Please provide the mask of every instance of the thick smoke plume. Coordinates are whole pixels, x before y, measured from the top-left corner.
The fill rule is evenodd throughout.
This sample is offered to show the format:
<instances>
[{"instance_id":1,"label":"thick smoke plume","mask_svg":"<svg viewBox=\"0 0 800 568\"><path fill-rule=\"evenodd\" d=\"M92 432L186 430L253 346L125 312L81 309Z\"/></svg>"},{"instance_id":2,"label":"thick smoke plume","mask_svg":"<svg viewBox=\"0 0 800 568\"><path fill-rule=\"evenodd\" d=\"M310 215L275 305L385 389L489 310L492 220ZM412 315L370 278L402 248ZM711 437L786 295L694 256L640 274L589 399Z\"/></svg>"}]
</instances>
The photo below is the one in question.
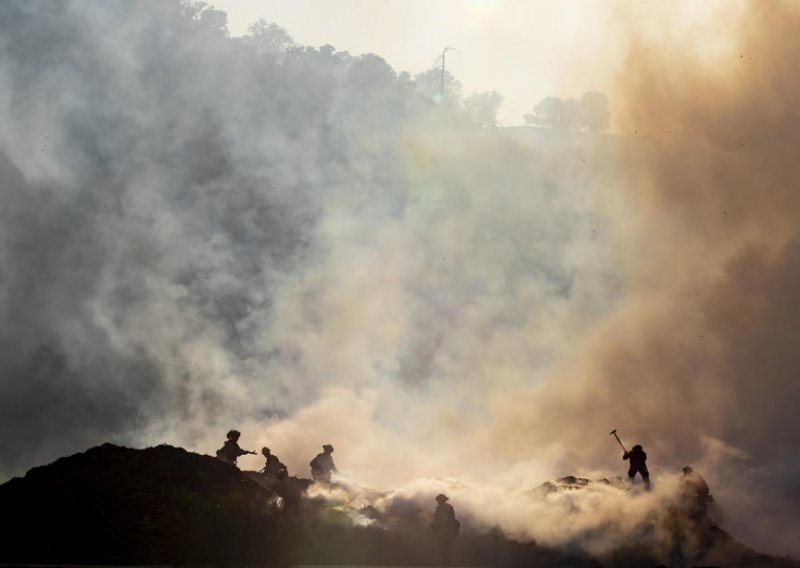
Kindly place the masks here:
<instances>
[{"instance_id":1,"label":"thick smoke plume","mask_svg":"<svg viewBox=\"0 0 800 568\"><path fill-rule=\"evenodd\" d=\"M0 3L0 350L1 474L6 476L106 440L138 445L168 442L211 453L234 426L248 450L267 445L300 474L322 443L330 442L347 480L425 500L446 487L471 523L597 552L614 545L663 504L681 466L690 461L704 472L737 534L749 544L792 552L799 470L791 411L798 400L798 255L794 144L797 135L796 10L780 4L753 4L736 34L737 52L714 62L634 44L623 86L620 123L629 137L552 138L523 144L473 121L451 99L440 105L377 56L352 57L333 48L297 47L282 29L263 25L246 38L229 38L223 13L177 2L77 1ZM612 486L544 502L528 493L546 480L567 474L604 477L625 471L608 431L615 426L628 444L645 444L657 490L636 500ZM591 542L583 538L600 526L614 528ZM579 522L560 512L580 510Z\"/></svg>"},{"instance_id":2,"label":"thick smoke plume","mask_svg":"<svg viewBox=\"0 0 800 568\"><path fill-rule=\"evenodd\" d=\"M800 44L794 31L800 23L800 12L793 3L750 3L735 23L721 19L711 34L730 40L712 58L701 52L675 52L673 38L635 36L622 82L625 98L618 124L638 142L623 162L627 176L621 201L612 204L620 213L616 229L629 235L618 243L624 253L625 290L618 309L588 334L580 355L554 372L543 389L507 403L514 409L496 435L504 439L521 426L530 438L544 444L549 437L576 449L581 463L600 463L599 446L586 444L587 433L600 432L609 421L647 446L656 472L678 467L684 462L700 463L727 515L726 525L747 542L771 550L797 553L800 465L795 455L799 440L793 422L799 395L800 351L797 330L800 319L800 243L797 223L800 201L796 186L800 171L794 152L800 132L796 109L800 99L800 81L791 69L800 58ZM684 38L687 45L702 45L697 33Z\"/></svg>"},{"instance_id":3,"label":"thick smoke plume","mask_svg":"<svg viewBox=\"0 0 800 568\"><path fill-rule=\"evenodd\" d=\"M592 213L588 166L565 169L558 153L526 149L469 119L454 100L440 105L408 74L398 74L377 56L352 57L327 45L318 49L295 46L281 28L260 24L248 38L229 38L223 13L182 2L8 2L2 6L2 136L3 416L3 466L5 474L109 438L133 444L165 440L211 451L231 426L297 429L292 443L303 463L328 435L365 448L365 435L385 446L403 439L410 448L424 440L444 449L459 435L464 443L485 424L487 393L536 380L537 371L562 354L566 342L602 314L616 290L602 219ZM428 469L406 459L408 472Z\"/></svg>"},{"instance_id":4,"label":"thick smoke plume","mask_svg":"<svg viewBox=\"0 0 800 568\"><path fill-rule=\"evenodd\" d=\"M642 135L659 140L642 153L642 176L635 190L643 227L641 244L648 249L649 262L638 264L637 283L667 299L656 312L654 326L644 331L635 348L618 349L605 364L633 359L635 363L613 380L617 387L632 390L637 371L647 372L661 387L653 391L651 401L675 399L675 415L670 417L651 402L641 409L649 425L684 452L700 453L703 438L722 441L730 465L712 464L721 490L728 492L728 507L738 526L749 518L748 537L765 547L797 553L797 512L800 507L800 462L795 455L800 439L793 417L800 394L800 344L797 331L800 320L800 233L798 229L800 167L792 153L800 141L800 122L795 111L800 100L800 79L790 70L800 58L800 42L794 32L800 22L800 10L792 3L751 3L733 30L737 41L711 62L687 54L677 61L656 50L633 49L626 121Z\"/></svg>"}]
</instances>

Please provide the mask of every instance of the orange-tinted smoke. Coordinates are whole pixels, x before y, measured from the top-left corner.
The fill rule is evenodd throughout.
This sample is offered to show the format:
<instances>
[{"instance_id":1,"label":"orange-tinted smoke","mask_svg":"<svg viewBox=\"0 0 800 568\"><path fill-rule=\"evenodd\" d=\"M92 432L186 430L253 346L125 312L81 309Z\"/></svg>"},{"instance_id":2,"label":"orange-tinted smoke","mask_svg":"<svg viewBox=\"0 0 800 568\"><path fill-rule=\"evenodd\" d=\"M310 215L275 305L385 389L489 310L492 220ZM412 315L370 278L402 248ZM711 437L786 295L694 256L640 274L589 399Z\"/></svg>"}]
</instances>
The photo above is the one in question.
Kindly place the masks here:
<instances>
[{"instance_id":1,"label":"orange-tinted smoke","mask_svg":"<svg viewBox=\"0 0 800 568\"><path fill-rule=\"evenodd\" d=\"M732 38L732 50L710 57L693 49L699 44L688 37L685 45L634 37L620 85L623 97L615 120L628 137L619 185L608 201L626 206L608 214L617 216L624 261L618 268L626 283L626 294L615 314L576 348L577 361L560 367L528 396L497 400L503 416L488 439L508 456L519 455L523 446L556 447L566 474L591 464L625 471L616 442L606 434L618 427L626 444L644 443L653 471L677 471L686 463L704 463L729 513L729 526L751 545L797 553L792 535L800 528L791 513L799 505L800 465L794 456L800 441L795 419L800 401L800 114L800 6L791 2L754 2L749 3L737 27L715 30ZM729 448L727 461L711 457L709 448Z\"/></svg>"}]
</instances>

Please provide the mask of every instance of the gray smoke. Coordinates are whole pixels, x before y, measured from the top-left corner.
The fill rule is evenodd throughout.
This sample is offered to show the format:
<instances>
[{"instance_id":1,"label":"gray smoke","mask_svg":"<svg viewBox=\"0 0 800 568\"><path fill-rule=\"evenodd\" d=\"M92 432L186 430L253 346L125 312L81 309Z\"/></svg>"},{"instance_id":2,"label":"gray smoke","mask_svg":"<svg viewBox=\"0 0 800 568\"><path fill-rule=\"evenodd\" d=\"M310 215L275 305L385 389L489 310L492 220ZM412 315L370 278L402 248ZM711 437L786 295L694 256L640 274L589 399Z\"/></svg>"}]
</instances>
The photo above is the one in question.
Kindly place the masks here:
<instances>
[{"instance_id":1,"label":"gray smoke","mask_svg":"<svg viewBox=\"0 0 800 568\"><path fill-rule=\"evenodd\" d=\"M0 461L4 477L105 440L138 445L166 441L211 451L229 427L248 423L264 427L326 397L331 388L375 398L375 419L402 433L397 423L422 407L435 417L440 394L449 392L454 413L479 407L497 369L476 360L477 353L491 354L509 376L534 372L560 354L566 341L601 312L616 284L606 265L607 252L588 207L586 182L578 166L564 172L558 156L535 156L424 95L407 74L398 74L376 55L353 57L329 47L297 47L281 28L261 23L243 40L228 37L224 13L186 3L113 1L5 2L0 7L0 173L2 184L0 280L2 284ZM309 437L295 451L305 457L324 440Z\"/></svg>"}]
</instances>

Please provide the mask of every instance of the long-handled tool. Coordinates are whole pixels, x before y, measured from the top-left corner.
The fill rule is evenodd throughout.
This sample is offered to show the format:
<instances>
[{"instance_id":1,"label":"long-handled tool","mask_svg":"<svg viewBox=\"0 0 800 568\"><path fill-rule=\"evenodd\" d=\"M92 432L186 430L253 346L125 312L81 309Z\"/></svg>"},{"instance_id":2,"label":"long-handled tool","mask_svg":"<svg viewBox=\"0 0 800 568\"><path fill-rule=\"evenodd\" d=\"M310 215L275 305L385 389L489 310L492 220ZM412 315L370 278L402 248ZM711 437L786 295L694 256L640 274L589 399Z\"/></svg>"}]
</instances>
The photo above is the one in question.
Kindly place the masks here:
<instances>
[{"instance_id":1,"label":"long-handled tool","mask_svg":"<svg viewBox=\"0 0 800 568\"><path fill-rule=\"evenodd\" d=\"M609 434L614 436L623 450L627 453L627 449L625 447L622 443L616 432L617 432L617 429L613 429Z\"/></svg>"}]
</instances>

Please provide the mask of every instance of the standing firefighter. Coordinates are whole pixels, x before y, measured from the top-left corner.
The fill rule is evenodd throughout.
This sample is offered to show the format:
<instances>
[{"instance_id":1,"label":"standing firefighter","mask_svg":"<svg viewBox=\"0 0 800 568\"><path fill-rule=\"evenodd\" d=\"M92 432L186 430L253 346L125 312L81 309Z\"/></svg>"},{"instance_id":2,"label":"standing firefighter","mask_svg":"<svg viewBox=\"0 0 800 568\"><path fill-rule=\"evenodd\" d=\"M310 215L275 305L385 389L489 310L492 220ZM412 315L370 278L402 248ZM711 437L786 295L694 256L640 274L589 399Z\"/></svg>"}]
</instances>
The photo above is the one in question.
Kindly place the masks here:
<instances>
[{"instance_id":1,"label":"standing firefighter","mask_svg":"<svg viewBox=\"0 0 800 568\"><path fill-rule=\"evenodd\" d=\"M646 464L647 456L641 445L638 444L633 446L631 452L625 451L623 455L623 460L630 460L630 464L628 472L628 476L631 482L633 482L637 472L641 475L646 489L650 491L650 484L649 473Z\"/></svg>"},{"instance_id":2,"label":"standing firefighter","mask_svg":"<svg viewBox=\"0 0 800 568\"><path fill-rule=\"evenodd\" d=\"M452 547L461 525L455 516L454 508L447 502L449 498L443 494L436 495L437 506L434 512L431 528L435 536L441 564L443 566L449 565L451 556Z\"/></svg>"},{"instance_id":3,"label":"standing firefighter","mask_svg":"<svg viewBox=\"0 0 800 568\"><path fill-rule=\"evenodd\" d=\"M236 465L237 460L239 456L249 454L255 455L255 451L249 451L241 449L238 444L238 440L240 437L240 433L236 430L232 430L227 433L227 439L222 448L218 449L216 453L217 458L232 465Z\"/></svg>"},{"instance_id":4,"label":"standing firefighter","mask_svg":"<svg viewBox=\"0 0 800 568\"><path fill-rule=\"evenodd\" d=\"M333 446L329 444L325 444L323 447L323 452L318 454L310 463L312 479L315 481L329 483L331 482L331 472L338 472L332 458L332 454L334 450Z\"/></svg>"}]
</instances>

